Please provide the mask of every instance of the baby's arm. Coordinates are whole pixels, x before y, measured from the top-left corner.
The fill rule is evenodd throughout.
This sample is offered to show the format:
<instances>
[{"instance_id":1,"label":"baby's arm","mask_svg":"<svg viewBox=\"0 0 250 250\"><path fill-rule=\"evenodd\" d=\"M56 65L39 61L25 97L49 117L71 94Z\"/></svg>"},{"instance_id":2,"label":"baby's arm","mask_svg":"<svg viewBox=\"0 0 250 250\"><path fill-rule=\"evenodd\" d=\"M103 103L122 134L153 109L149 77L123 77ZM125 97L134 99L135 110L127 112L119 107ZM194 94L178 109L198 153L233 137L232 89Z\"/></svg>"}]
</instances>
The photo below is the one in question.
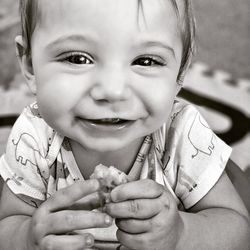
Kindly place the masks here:
<instances>
[{"instance_id":1,"label":"baby's arm","mask_svg":"<svg viewBox=\"0 0 250 250\"><path fill-rule=\"evenodd\" d=\"M0 204L0 249L6 250L11 249L15 250L19 248L20 249L27 249L25 237L28 235L27 231L28 229L27 224L35 210L35 208L25 203L14 195L10 190L6 184L4 184L1 197Z\"/></svg>"},{"instance_id":2,"label":"baby's arm","mask_svg":"<svg viewBox=\"0 0 250 250\"><path fill-rule=\"evenodd\" d=\"M180 249L191 250L195 249L204 250L214 249L241 250L246 250L250 249L249 235L250 236L249 216L245 207L226 174L224 173L216 184L204 198L188 211L184 212L178 211L174 200L170 193L160 185L149 180L144 180L130 183L119 186L112 191L111 195L112 203L106 205L106 211L112 216L117 218L116 223L118 227L118 239L127 247L138 249Z\"/></svg>"},{"instance_id":3,"label":"baby's arm","mask_svg":"<svg viewBox=\"0 0 250 250\"><path fill-rule=\"evenodd\" d=\"M179 242L179 249L223 249L246 250L250 249L250 224L248 212L245 207L226 174L224 173L217 183L206 196L186 213L184 212L180 212L181 217L184 224L184 229Z\"/></svg>"},{"instance_id":4,"label":"baby's arm","mask_svg":"<svg viewBox=\"0 0 250 250\"><path fill-rule=\"evenodd\" d=\"M106 227L111 225L112 221L110 217L104 213L100 213L89 211L101 205L97 191L100 189L100 183L96 180L80 181L67 188L60 190L52 197L43 203L40 207L36 209L28 205L15 196L9 189L6 184L4 185L0 204L0 250L25 250L48 249L81 249L90 248L94 243L93 236L86 234L82 235L72 234L74 230L96 227Z\"/></svg>"}]
</instances>

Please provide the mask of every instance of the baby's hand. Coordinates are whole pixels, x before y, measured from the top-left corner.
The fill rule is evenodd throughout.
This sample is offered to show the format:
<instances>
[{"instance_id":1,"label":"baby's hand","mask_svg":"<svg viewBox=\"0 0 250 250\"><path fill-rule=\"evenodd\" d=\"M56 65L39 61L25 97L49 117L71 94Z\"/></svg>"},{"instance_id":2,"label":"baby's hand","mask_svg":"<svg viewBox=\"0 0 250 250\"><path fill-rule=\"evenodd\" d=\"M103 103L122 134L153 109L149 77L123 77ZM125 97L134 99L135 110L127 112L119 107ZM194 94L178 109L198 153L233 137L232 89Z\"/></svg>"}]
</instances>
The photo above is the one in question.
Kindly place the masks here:
<instances>
[{"instance_id":1,"label":"baby's hand","mask_svg":"<svg viewBox=\"0 0 250 250\"><path fill-rule=\"evenodd\" d=\"M66 249L90 249L94 244L94 240L92 234L83 234L81 235L72 233L76 230L99 227L107 227L112 224L112 220L110 216L104 213L91 211L93 209L99 207L101 203L98 191L101 185L98 180L90 180L88 181L80 181L67 188L60 190L53 196L43 203L35 212L30 222L27 246L28 244L28 249L36 250L35 249L43 250L48 249L59 249L61 250Z\"/></svg>"},{"instance_id":2,"label":"baby's hand","mask_svg":"<svg viewBox=\"0 0 250 250\"><path fill-rule=\"evenodd\" d=\"M111 197L112 203L106 205L105 209L112 217L116 218L116 224L118 228L117 235L118 240L125 246L132 249L160 249L175 249L181 232L183 227L183 224L177 208L176 202L170 193L162 186L151 180L139 180L141 181L132 182L116 187L111 193Z\"/></svg>"}]
</instances>

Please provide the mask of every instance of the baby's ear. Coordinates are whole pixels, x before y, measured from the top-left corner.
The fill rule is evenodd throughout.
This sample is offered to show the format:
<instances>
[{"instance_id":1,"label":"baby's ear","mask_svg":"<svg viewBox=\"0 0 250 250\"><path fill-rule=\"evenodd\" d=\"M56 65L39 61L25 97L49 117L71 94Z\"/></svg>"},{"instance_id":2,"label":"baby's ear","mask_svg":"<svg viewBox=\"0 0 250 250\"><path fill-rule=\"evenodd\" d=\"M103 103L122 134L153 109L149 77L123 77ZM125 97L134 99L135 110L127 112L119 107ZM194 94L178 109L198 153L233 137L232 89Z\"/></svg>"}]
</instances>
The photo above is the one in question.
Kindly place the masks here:
<instances>
[{"instance_id":1,"label":"baby's ear","mask_svg":"<svg viewBox=\"0 0 250 250\"><path fill-rule=\"evenodd\" d=\"M26 45L24 41L23 40L22 36L18 36L15 38L16 52L16 53L21 70L22 73L27 82L30 89L33 94L36 94L36 86L35 79L32 62L31 56L26 54L25 51L26 49Z\"/></svg>"}]
</instances>

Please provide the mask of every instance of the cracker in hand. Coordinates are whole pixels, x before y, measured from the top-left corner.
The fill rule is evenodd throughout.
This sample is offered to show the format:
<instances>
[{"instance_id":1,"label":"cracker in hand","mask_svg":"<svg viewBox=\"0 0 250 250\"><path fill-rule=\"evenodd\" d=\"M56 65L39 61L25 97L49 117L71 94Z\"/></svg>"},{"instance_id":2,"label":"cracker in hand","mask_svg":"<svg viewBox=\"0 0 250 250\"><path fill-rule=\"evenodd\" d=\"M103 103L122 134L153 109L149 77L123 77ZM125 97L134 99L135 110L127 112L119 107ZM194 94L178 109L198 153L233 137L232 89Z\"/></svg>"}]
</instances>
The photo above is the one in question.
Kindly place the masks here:
<instances>
[{"instance_id":1,"label":"cracker in hand","mask_svg":"<svg viewBox=\"0 0 250 250\"><path fill-rule=\"evenodd\" d=\"M90 177L90 179L98 179L101 185L100 197L104 199L104 203L106 203L110 202L110 193L114 187L129 182L129 179L127 175L123 172L112 166L108 167L104 165L100 164L95 167L95 169L93 173Z\"/></svg>"}]
</instances>

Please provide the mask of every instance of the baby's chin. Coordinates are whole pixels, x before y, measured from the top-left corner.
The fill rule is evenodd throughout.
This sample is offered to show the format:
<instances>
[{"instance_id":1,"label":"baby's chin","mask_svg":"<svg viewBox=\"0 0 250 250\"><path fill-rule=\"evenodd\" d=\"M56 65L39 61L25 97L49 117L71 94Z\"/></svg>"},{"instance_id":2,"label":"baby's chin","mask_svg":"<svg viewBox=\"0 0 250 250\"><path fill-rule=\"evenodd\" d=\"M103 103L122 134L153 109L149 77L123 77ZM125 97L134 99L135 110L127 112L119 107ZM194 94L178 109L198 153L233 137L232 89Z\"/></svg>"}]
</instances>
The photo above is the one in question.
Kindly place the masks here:
<instances>
[{"instance_id":1,"label":"baby's chin","mask_svg":"<svg viewBox=\"0 0 250 250\"><path fill-rule=\"evenodd\" d=\"M125 140L121 138L112 138L111 136L106 138L99 138L95 135L96 136L91 136L83 134L80 135L76 134L73 135L67 134L64 135L68 138L69 138L70 143L75 145L78 149L80 147L83 152L87 152L96 154L101 156L103 155L105 159L106 154L113 154L114 152L118 152L128 147L131 143L131 141Z\"/></svg>"},{"instance_id":2,"label":"baby's chin","mask_svg":"<svg viewBox=\"0 0 250 250\"><path fill-rule=\"evenodd\" d=\"M128 147L133 141L132 142L127 140L127 141L125 144L126 139L122 138L84 138L84 141L81 143L82 142L76 139L76 141L87 151L95 152L95 153L99 154L112 153L121 151Z\"/></svg>"}]
</instances>

